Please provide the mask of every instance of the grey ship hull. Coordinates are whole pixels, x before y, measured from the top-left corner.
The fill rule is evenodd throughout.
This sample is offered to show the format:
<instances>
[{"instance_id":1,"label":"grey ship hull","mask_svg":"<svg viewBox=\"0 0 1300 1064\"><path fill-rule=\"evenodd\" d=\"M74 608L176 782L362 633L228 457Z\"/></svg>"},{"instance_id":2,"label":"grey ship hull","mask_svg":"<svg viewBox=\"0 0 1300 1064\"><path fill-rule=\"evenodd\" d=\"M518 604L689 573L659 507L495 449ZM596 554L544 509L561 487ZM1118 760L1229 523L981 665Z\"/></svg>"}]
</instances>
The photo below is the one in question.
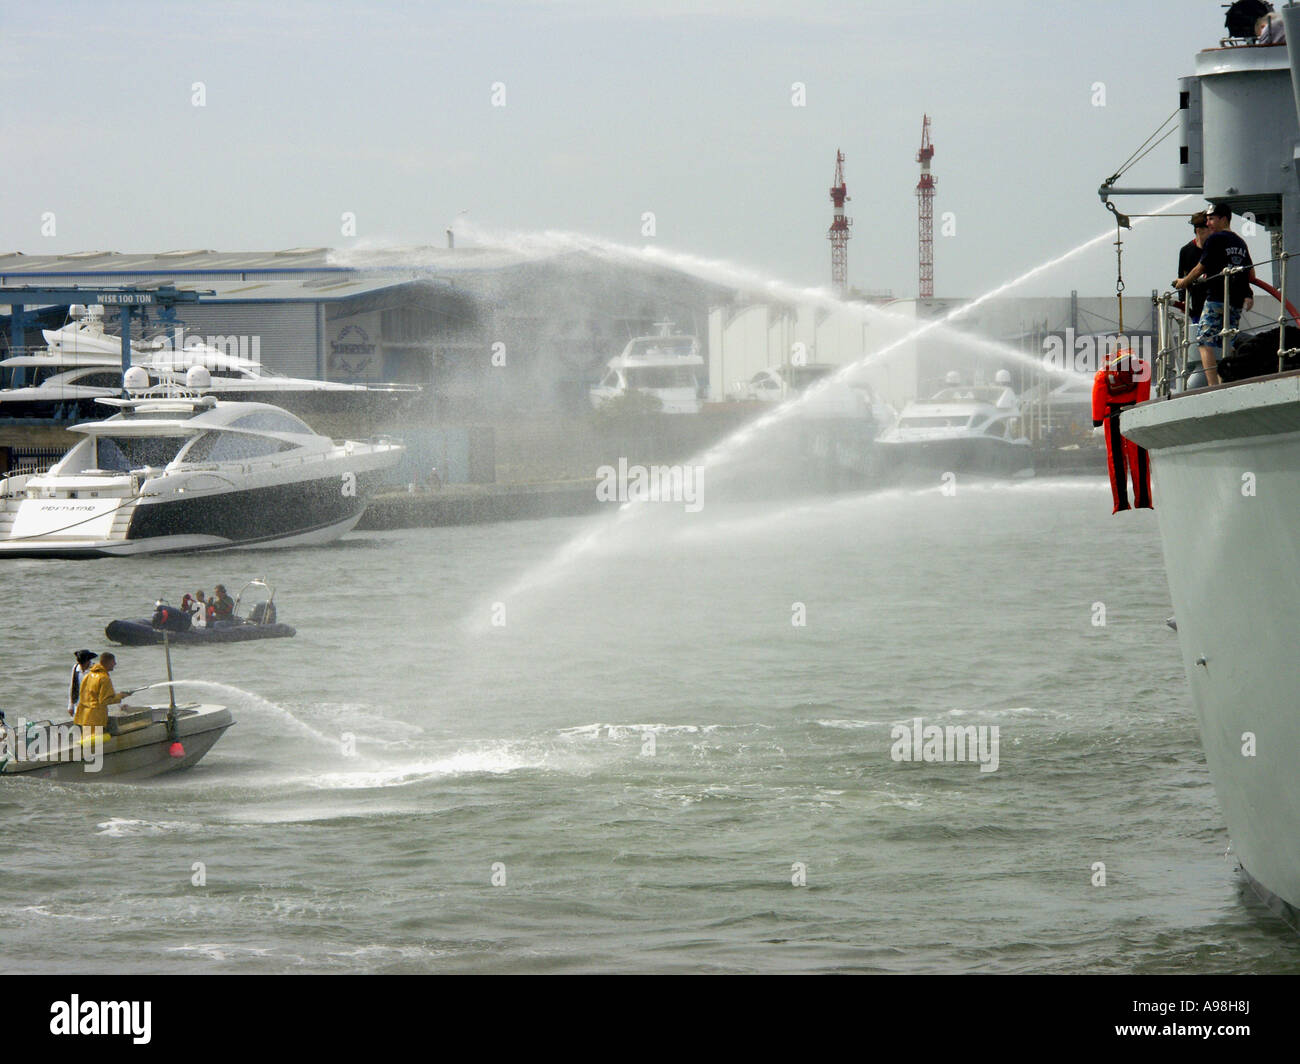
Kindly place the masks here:
<instances>
[{"instance_id":1,"label":"grey ship hull","mask_svg":"<svg viewBox=\"0 0 1300 1064\"><path fill-rule=\"evenodd\" d=\"M1151 451L1154 494L1182 657L1213 783L1223 808L1235 854L1262 897L1293 923L1300 908L1300 780L1295 757L1300 748L1300 673L1291 642L1300 627L1300 376L1288 375L1142 405L1125 412L1121 422L1124 435Z\"/></svg>"}]
</instances>

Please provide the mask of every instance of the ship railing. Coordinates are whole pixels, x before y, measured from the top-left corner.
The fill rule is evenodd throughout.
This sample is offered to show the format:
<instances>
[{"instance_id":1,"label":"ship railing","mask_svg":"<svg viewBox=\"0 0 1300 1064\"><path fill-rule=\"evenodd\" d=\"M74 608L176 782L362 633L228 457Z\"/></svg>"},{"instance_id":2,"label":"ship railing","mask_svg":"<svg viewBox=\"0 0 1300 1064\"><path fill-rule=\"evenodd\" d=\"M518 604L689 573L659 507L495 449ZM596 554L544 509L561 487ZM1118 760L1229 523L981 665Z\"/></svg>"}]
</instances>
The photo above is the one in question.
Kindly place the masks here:
<instances>
[{"instance_id":1,"label":"ship railing","mask_svg":"<svg viewBox=\"0 0 1300 1064\"><path fill-rule=\"evenodd\" d=\"M1156 306L1157 347L1153 379L1158 396L1167 396L1181 389L1181 384L1200 362L1199 354L1194 354L1198 339L1190 315L1190 291L1184 290L1182 300L1177 299L1178 293L1166 293L1152 299ZM1290 252L1282 252L1277 257L1245 267L1228 267L1219 273L1199 280L1210 283L1223 280L1222 304L1226 308L1231 306L1230 291L1233 277L1259 266L1278 264L1278 289L1254 277L1250 283L1274 297L1279 302L1276 323L1278 330L1277 372L1284 372L1287 357L1300 355L1300 347L1286 347L1286 332L1288 325L1300 326L1300 317L1284 297ZM1225 313L1218 335L1221 341L1220 362L1231 354L1235 338L1244 330L1231 326L1231 313Z\"/></svg>"}]
</instances>

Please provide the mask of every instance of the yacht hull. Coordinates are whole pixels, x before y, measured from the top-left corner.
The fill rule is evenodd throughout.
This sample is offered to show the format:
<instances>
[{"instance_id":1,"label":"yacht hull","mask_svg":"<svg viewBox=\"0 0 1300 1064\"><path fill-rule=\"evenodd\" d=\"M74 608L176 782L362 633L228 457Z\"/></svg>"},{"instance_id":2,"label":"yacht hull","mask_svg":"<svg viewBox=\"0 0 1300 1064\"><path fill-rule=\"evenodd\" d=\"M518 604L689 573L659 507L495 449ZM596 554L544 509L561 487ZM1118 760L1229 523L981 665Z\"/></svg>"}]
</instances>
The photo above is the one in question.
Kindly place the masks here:
<instances>
[{"instance_id":1,"label":"yacht hull","mask_svg":"<svg viewBox=\"0 0 1300 1064\"><path fill-rule=\"evenodd\" d=\"M364 508L341 521L316 526L299 528L270 536L238 540L201 534L162 535L132 540L107 539L82 541L17 544L0 542L0 557L63 559L128 556L209 551L245 548L274 548L323 545L333 542L352 530L360 519Z\"/></svg>"},{"instance_id":2,"label":"yacht hull","mask_svg":"<svg viewBox=\"0 0 1300 1064\"><path fill-rule=\"evenodd\" d=\"M221 491L171 492L167 497L144 497L119 503L133 506L125 534L78 536L53 529L47 534L16 535L0 541L0 557L67 558L134 555L248 548L286 547L328 544L349 532L358 522L383 476L383 469L358 470L355 463L333 473L307 480L294 481L281 473L273 483ZM48 504L43 499L17 501L17 519L24 518L23 507L38 508Z\"/></svg>"},{"instance_id":3,"label":"yacht hull","mask_svg":"<svg viewBox=\"0 0 1300 1064\"><path fill-rule=\"evenodd\" d=\"M1300 908L1300 781L1296 775L1295 752L1300 749L1300 706L1291 636L1300 626L1300 393L1300 376L1259 381L1139 406L1123 413L1121 424L1125 436L1150 450L1156 508L1182 658L1212 779L1224 813L1235 854L1260 895L1282 915Z\"/></svg>"},{"instance_id":4,"label":"yacht hull","mask_svg":"<svg viewBox=\"0 0 1300 1064\"><path fill-rule=\"evenodd\" d=\"M885 469L902 478L939 476L946 472L984 476L1014 476L1032 474L1033 466L1031 448L1026 440L1011 441L988 437L966 437L928 440L900 440L882 439L875 441Z\"/></svg>"}]
</instances>

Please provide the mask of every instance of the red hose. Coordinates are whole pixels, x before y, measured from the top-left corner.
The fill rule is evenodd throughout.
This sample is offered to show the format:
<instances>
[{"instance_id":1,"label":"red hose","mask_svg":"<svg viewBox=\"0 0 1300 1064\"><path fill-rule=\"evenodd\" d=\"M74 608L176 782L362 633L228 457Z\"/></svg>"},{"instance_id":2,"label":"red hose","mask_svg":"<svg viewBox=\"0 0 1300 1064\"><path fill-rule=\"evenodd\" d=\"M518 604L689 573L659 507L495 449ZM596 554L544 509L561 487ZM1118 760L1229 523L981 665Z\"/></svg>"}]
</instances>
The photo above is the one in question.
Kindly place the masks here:
<instances>
[{"instance_id":1,"label":"red hose","mask_svg":"<svg viewBox=\"0 0 1300 1064\"><path fill-rule=\"evenodd\" d=\"M1284 303L1286 309L1290 316L1291 320L1300 323L1300 315L1293 304L1288 300L1283 300L1282 294L1272 285L1256 278L1250 282L1270 294L1281 303Z\"/></svg>"},{"instance_id":2,"label":"red hose","mask_svg":"<svg viewBox=\"0 0 1300 1064\"><path fill-rule=\"evenodd\" d=\"M1284 302L1281 293L1272 285L1257 278L1251 280L1251 283L1268 293L1280 302ZM1285 307L1293 321L1300 325L1300 313L1290 301L1286 299ZM1170 305L1182 311L1185 306L1184 301L1171 301Z\"/></svg>"}]
</instances>

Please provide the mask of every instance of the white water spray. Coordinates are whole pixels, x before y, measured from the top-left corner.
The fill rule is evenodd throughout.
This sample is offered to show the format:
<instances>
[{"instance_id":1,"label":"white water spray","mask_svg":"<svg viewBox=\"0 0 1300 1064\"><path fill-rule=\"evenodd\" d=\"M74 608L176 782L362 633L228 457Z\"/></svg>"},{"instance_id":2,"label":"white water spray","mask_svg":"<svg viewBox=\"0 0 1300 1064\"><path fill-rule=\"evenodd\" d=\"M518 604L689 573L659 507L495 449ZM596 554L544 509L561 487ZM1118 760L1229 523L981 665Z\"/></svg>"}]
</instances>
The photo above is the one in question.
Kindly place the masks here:
<instances>
[{"instance_id":1,"label":"white water spray","mask_svg":"<svg viewBox=\"0 0 1300 1064\"><path fill-rule=\"evenodd\" d=\"M325 735L295 716L287 709L256 694L234 686L210 681L192 680L181 680L171 682L163 681L150 687L195 687L213 691L226 697L239 699L247 708L256 710L290 724L305 735L338 753L341 749L339 740Z\"/></svg>"},{"instance_id":2,"label":"white water spray","mask_svg":"<svg viewBox=\"0 0 1300 1064\"><path fill-rule=\"evenodd\" d=\"M1110 227L1072 249L1029 270L934 319L920 323L899 338L871 352L807 389L801 396L780 405L737 430L691 462L709 471L730 461L772 427L800 414L822 391L848 379L865 367L890 355L911 342L935 330L951 331L965 343L976 339L950 327L951 323L992 299L1014 289L1115 237ZM803 289L759 277L755 273L715 260L706 260L688 254L664 252L654 248L638 249L573 234L549 232L506 238L506 244L521 253L554 254L557 246L632 262L655 262L681 269L703 279L732 287L760 289L787 300L805 300L839 309L850 309L866 317L874 313L897 318L878 308L843 303L822 289ZM621 507L613 521L601 523L574 538L548 561L534 566L497 598L507 600L552 582L589 553L596 544L619 532L647 508L631 501ZM1050 368L1013 348L981 341L1042 371ZM1155 208L1151 217L1170 211L1190 197L1182 195ZM1134 227L1148 220L1146 216L1134 219Z\"/></svg>"}]
</instances>

